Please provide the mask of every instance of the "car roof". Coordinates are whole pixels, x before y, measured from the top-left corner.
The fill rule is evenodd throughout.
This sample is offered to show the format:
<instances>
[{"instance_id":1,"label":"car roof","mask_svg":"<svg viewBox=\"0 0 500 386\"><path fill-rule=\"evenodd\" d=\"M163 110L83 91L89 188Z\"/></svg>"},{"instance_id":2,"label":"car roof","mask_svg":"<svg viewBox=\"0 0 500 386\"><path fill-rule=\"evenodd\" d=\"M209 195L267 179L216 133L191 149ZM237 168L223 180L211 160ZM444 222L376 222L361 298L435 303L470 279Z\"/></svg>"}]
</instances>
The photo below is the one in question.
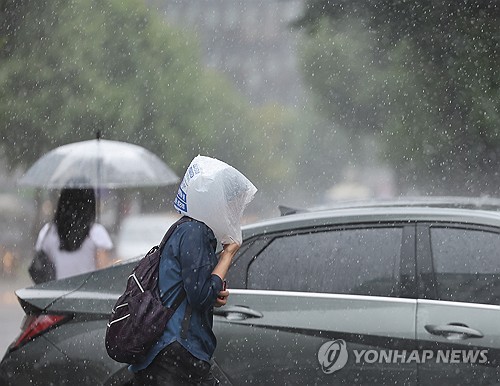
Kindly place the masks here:
<instances>
[{"instance_id":1,"label":"car roof","mask_svg":"<svg viewBox=\"0 0 500 386\"><path fill-rule=\"evenodd\" d=\"M338 202L333 205L306 209L281 206L280 209L282 216L261 221L242 227L244 240L258 234L310 227L349 224L412 221L453 222L471 224L476 224L500 227L500 200L484 197L479 198L457 197L422 197L410 198L406 197L401 199L350 201Z\"/></svg>"}]
</instances>

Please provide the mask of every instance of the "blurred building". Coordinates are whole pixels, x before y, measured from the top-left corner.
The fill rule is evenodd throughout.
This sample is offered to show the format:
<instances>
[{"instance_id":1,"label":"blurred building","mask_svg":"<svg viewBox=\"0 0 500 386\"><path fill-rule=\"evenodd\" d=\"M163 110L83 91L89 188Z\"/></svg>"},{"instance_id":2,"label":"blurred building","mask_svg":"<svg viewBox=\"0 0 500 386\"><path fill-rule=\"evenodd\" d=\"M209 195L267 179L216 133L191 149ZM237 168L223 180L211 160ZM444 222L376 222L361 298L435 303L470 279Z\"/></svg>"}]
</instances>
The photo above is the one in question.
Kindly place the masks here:
<instances>
[{"instance_id":1,"label":"blurred building","mask_svg":"<svg viewBox=\"0 0 500 386\"><path fill-rule=\"evenodd\" d=\"M297 57L297 39L300 32L290 25L300 16L304 6L304 0L205 0L201 1L183 0L150 0L150 4L164 14L168 21L178 27L185 28L197 36L201 44L203 60L207 66L219 70L232 79L240 91L249 98L251 102L258 105L275 102L285 105L296 105L301 103L303 97L301 77Z\"/></svg>"}]
</instances>

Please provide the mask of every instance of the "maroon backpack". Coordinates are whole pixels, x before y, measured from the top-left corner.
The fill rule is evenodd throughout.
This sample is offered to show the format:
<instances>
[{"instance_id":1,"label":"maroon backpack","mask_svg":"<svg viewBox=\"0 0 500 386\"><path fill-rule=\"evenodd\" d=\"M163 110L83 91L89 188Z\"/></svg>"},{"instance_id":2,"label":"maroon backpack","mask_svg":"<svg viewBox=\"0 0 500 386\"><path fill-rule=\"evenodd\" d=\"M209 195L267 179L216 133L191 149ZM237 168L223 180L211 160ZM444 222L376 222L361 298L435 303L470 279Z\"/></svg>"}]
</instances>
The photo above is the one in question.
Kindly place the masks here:
<instances>
[{"instance_id":1,"label":"maroon backpack","mask_svg":"<svg viewBox=\"0 0 500 386\"><path fill-rule=\"evenodd\" d=\"M106 329L105 343L108 355L117 362L132 364L141 363L145 358L150 348L154 345L164 332L165 326L176 310L185 298L186 294L183 287L171 307L165 307L160 296L158 284L160 259L162 250L168 239L179 224L190 220L189 217L183 217L170 227L159 245L154 247L141 259L127 279L127 287L114 306Z\"/></svg>"}]
</instances>

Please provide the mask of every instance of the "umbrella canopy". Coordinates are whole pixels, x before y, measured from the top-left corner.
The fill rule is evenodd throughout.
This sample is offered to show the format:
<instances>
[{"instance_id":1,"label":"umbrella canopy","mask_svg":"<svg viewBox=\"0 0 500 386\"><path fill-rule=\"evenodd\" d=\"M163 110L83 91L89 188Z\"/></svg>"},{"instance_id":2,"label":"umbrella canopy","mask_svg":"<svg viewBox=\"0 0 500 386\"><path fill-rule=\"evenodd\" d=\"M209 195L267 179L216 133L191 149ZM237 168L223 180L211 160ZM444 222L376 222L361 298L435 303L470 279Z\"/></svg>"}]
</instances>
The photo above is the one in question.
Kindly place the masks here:
<instances>
[{"instance_id":1,"label":"umbrella canopy","mask_svg":"<svg viewBox=\"0 0 500 386\"><path fill-rule=\"evenodd\" d=\"M35 162L19 180L19 184L27 186L50 188L62 188L66 187L81 188L115 188L136 187L159 186L173 184L179 181L178 177L161 159L151 152L140 146L124 142L97 139L69 144L53 149Z\"/></svg>"}]
</instances>

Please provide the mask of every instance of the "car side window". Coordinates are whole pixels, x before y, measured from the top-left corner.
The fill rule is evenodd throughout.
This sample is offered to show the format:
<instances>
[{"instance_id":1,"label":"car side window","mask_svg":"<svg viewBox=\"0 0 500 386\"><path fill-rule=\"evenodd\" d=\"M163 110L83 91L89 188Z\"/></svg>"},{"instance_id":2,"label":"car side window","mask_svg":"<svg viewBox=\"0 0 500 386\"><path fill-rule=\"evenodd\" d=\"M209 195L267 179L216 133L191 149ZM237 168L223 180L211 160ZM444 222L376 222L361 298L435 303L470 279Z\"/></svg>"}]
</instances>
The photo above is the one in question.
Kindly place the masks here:
<instances>
[{"instance_id":1,"label":"car side window","mask_svg":"<svg viewBox=\"0 0 500 386\"><path fill-rule=\"evenodd\" d=\"M432 227L430 231L432 252L437 295L439 300L480 303L487 304L500 304L500 234L488 231L456 228Z\"/></svg>"},{"instance_id":2,"label":"car side window","mask_svg":"<svg viewBox=\"0 0 500 386\"><path fill-rule=\"evenodd\" d=\"M233 262L226 276L227 283L229 288L234 289L238 288L242 289L246 288L247 272L246 268L255 255L259 253L265 246L270 241L265 238L257 237L245 241L238 251L233 259Z\"/></svg>"},{"instance_id":3,"label":"car side window","mask_svg":"<svg viewBox=\"0 0 500 386\"><path fill-rule=\"evenodd\" d=\"M297 234L275 238L256 258L249 266L247 284L248 288L255 289L314 292L383 296L399 296L400 262L400 254L402 238L402 227L378 227L376 228L347 229Z\"/></svg>"}]
</instances>

